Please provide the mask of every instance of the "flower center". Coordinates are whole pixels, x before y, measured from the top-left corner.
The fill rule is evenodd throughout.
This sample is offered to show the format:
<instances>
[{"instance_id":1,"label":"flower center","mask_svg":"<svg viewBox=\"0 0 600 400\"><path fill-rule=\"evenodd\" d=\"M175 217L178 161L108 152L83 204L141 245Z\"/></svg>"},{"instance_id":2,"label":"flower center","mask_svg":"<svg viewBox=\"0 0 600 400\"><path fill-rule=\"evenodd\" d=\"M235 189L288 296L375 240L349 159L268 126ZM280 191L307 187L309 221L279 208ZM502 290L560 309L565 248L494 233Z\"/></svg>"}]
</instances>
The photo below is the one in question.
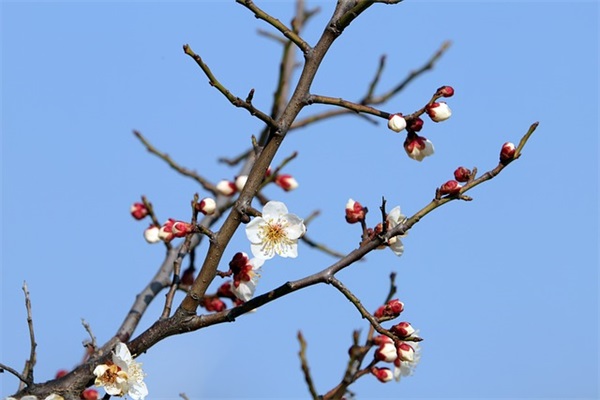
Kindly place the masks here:
<instances>
[{"instance_id":1,"label":"flower center","mask_svg":"<svg viewBox=\"0 0 600 400\"><path fill-rule=\"evenodd\" d=\"M286 222L269 220L268 223L260 227L259 236L263 241L262 250L269 255L276 253L280 254L283 252L293 244L292 240L288 238L285 229L289 223Z\"/></svg>"}]
</instances>

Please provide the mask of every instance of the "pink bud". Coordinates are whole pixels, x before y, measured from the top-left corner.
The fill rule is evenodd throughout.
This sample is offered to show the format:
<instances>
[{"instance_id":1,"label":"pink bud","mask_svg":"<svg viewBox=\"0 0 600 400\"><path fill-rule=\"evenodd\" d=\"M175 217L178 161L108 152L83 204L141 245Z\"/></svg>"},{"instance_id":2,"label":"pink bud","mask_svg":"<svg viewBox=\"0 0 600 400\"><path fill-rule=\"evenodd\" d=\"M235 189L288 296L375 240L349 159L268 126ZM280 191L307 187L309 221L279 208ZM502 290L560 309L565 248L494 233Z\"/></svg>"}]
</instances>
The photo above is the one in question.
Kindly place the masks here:
<instances>
[{"instance_id":1,"label":"pink bud","mask_svg":"<svg viewBox=\"0 0 600 400\"><path fill-rule=\"evenodd\" d=\"M231 286L232 282L231 281L227 281L220 286L217 291L217 296L227 298L234 300L238 298L235 295L231 290Z\"/></svg>"},{"instance_id":2,"label":"pink bud","mask_svg":"<svg viewBox=\"0 0 600 400\"><path fill-rule=\"evenodd\" d=\"M365 220L366 210L359 202L352 200L354 199L349 199L346 205L345 210L345 217L347 222L351 224L355 223Z\"/></svg>"},{"instance_id":3,"label":"pink bud","mask_svg":"<svg viewBox=\"0 0 600 400\"><path fill-rule=\"evenodd\" d=\"M470 179L472 172L468 169L464 167L460 166L454 172L454 176L457 182L466 182Z\"/></svg>"},{"instance_id":4,"label":"pink bud","mask_svg":"<svg viewBox=\"0 0 600 400\"><path fill-rule=\"evenodd\" d=\"M394 377L392 371L388 368L382 368L372 367L371 369L371 373L381 382L385 383L391 381Z\"/></svg>"},{"instance_id":5,"label":"pink bud","mask_svg":"<svg viewBox=\"0 0 600 400\"><path fill-rule=\"evenodd\" d=\"M146 207L143 203L135 202L130 208L130 212L133 217L137 220L140 220L144 218L148 215L148 210Z\"/></svg>"},{"instance_id":6,"label":"pink bud","mask_svg":"<svg viewBox=\"0 0 600 400\"><path fill-rule=\"evenodd\" d=\"M386 343L393 343L393 341L390 337L383 335L378 335L373 338L373 344L377 346L380 346Z\"/></svg>"},{"instance_id":7,"label":"pink bud","mask_svg":"<svg viewBox=\"0 0 600 400\"><path fill-rule=\"evenodd\" d=\"M99 398L99 396L98 391L92 388L88 388L81 393L81 399L86 400L98 400Z\"/></svg>"},{"instance_id":8,"label":"pink bud","mask_svg":"<svg viewBox=\"0 0 600 400\"><path fill-rule=\"evenodd\" d=\"M216 188L219 193L226 196L230 196L234 195L237 191L237 189L236 184L227 180L221 180L221 181L217 183Z\"/></svg>"},{"instance_id":9,"label":"pink bud","mask_svg":"<svg viewBox=\"0 0 600 400\"><path fill-rule=\"evenodd\" d=\"M55 374L55 378L58 379L68 374L69 371L65 369L62 369L56 372L58 373Z\"/></svg>"},{"instance_id":10,"label":"pink bud","mask_svg":"<svg viewBox=\"0 0 600 400\"><path fill-rule=\"evenodd\" d=\"M397 357L397 353L396 348L394 344L390 338L390 342L380 344L374 355L377 360L385 362L393 362Z\"/></svg>"},{"instance_id":11,"label":"pink bud","mask_svg":"<svg viewBox=\"0 0 600 400\"><path fill-rule=\"evenodd\" d=\"M400 132L406 128L407 124L401 113L396 113L398 114L392 114L389 116L388 123L388 128L394 131L395 132Z\"/></svg>"},{"instance_id":12,"label":"pink bud","mask_svg":"<svg viewBox=\"0 0 600 400\"><path fill-rule=\"evenodd\" d=\"M193 228L191 224L181 221L175 221L172 226L171 231L175 238L176 237L183 237L192 232Z\"/></svg>"},{"instance_id":13,"label":"pink bud","mask_svg":"<svg viewBox=\"0 0 600 400\"><path fill-rule=\"evenodd\" d=\"M391 329L389 330L396 335L396 336L404 338L410 337L414 332L415 334L415 330L410 323L406 322L401 322L389 328Z\"/></svg>"},{"instance_id":14,"label":"pink bud","mask_svg":"<svg viewBox=\"0 0 600 400\"><path fill-rule=\"evenodd\" d=\"M397 357L402 361L406 361L410 362L414 361L415 352L412 346L405 342L398 342L396 346L397 353Z\"/></svg>"},{"instance_id":15,"label":"pink bud","mask_svg":"<svg viewBox=\"0 0 600 400\"><path fill-rule=\"evenodd\" d=\"M383 306L379 307L379 309L375 312L374 316L377 318L390 317L394 318L400 315L404 308L404 304L397 299L392 299L387 303Z\"/></svg>"},{"instance_id":16,"label":"pink bud","mask_svg":"<svg viewBox=\"0 0 600 400\"><path fill-rule=\"evenodd\" d=\"M246 175L241 175L235 178L235 186L237 190L241 192L245 185L248 179L248 176Z\"/></svg>"},{"instance_id":17,"label":"pink bud","mask_svg":"<svg viewBox=\"0 0 600 400\"><path fill-rule=\"evenodd\" d=\"M173 224L175 223L175 220L169 218L161 227L159 230L158 237L162 240L168 243L169 242L174 238L172 231Z\"/></svg>"},{"instance_id":18,"label":"pink bud","mask_svg":"<svg viewBox=\"0 0 600 400\"><path fill-rule=\"evenodd\" d=\"M277 175L277 176L274 181L276 185L280 187L285 191L290 191L296 189L299 185L298 183L292 175L287 174L283 174L281 175Z\"/></svg>"},{"instance_id":19,"label":"pink bud","mask_svg":"<svg viewBox=\"0 0 600 400\"><path fill-rule=\"evenodd\" d=\"M195 207L197 211L198 211L205 215L213 215L216 210L216 204L215 200L209 197L205 198L203 198L200 202L196 203Z\"/></svg>"},{"instance_id":20,"label":"pink bud","mask_svg":"<svg viewBox=\"0 0 600 400\"><path fill-rule=\"evenodd\" d=\"M144 230L144 238L147 242L151 244L158 243L161 239L159 235L161 229L157 226L150 224L149 227Z\"/></svg>"},{"instance_id":21,"label":"pink bud","mask_svg":"<svg viewBox=\"0 0 600 400\"><path fill-rule=\"evenodd\" d=\"M415 132L419 132L422 129L424 122L420 117L417 117L412 119L408 122L407 131Z\"/></svg>"},{"instance_id":22,"label":"pink bud","mask_svg":"<svg viewBox=\"0 0 600 400\"><path fill-rule=\"evenodd\" d=\"M405 151L409 157L415 160L420 162L426 157L434 154L434 147L431 141L424 137L419 136L409 131L409 133L404 143L404 147Z\"/></svg>"},{"instance_id":23,"label":"pink bud","mask_svg":"<svg viewBox=\"0 0 600 400\"><path fill-rule=\"evenodd\" d=\"M513 159L515 154L516 148L514 144L510 142L506 142L502 147L500 155L500 160L503 164L504 163Z\"/></svg>"},{"instance_id":24,"label":"pink bud","mask_svg":"<svg viewBox=\"0 0 600 400\"><path fill-rule=\"evenodd\" d=\"M443 195L455 195L459 193L462 187L456 180L450 180L443 184L439 189L440 194Z\"/></svg>"},{"instance_id":25,"label":"pink bud","mask_svg":"<svg viewBox=\"0 0 600 400\"><path fill-rule=\"evenodd\" d=\"M219 298L216 296L207 296L202 299L202 300L200 305L204 307L207 311L212 312L219 312L225 310L227 307L225 303Z\"/></svg>"},{"instance_id":26,"label":"pink bud","mask_svg":"<svg viewBox=\"0 0 600 400\"><path fill-rule=\"evenodd\" d=\"M449 86L443 86L437 89L437 94L443 97L451 97L454 95L454 91L453 87Z\"/></svg>"},{"instance_id":27,"label":"pink bud","mask_svg":"<svg viewBox=\"0 0 600 400\"><path fill-rule=\"evenodd\" d=\"M452 114L451 110L445 102L434 102L426 107L426 111L430 118L435 122L439 122L449 119Z\"/></svg>"}]
</instances>

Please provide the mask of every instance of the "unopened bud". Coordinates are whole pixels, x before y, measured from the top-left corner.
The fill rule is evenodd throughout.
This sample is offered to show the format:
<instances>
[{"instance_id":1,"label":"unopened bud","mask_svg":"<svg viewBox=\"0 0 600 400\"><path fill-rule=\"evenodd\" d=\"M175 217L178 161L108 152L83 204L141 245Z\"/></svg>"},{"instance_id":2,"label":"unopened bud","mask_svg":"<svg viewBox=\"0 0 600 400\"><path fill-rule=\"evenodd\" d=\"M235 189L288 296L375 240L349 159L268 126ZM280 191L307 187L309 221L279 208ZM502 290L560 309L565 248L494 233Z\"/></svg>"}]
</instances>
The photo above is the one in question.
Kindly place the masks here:
<instances>
[{"instance_id":1,"label":"unopened bud","mask_svg":"<svg viewBox=\"0 0 600 400\"><path fill-rule=\"evenodd\" d=\"M161 239L159 236L160 228L157 226L150 224L150 226L144 230L144 238L147 242L151 244L158 243Z\"/></svg>"},{"instance_id":2,"label":"unopened bud","mask_svg":"<svg viewBox=\"0 0 600 400\"><path fill-rule=\"evenodd\" d=\"M216 188L219 193L226 196L230 196L234 195L237 191L237 187L234 183L227 180L221 180L221 181L217 183Z\"/></svg>"},{"instance_id":3,"label":"unopened bud","mask_svg":"<svg viewBox=\"0 0 600 400\"><path fill-rule=\"evenodd\" d=\"M397 356L401 361L406 361L410 362L414 361L415 352L412 346L405 342L399 342L396 344Z\"/></svg>"},{"instance_id":4,"label":"unopened bud","mask_svg":"<svg viewBox=\"0 0 600 400\"><path fill-rule=\"evenodd\" d=\"M172 230L173 225L175 222L175 220L169 218L161 227L159 230L158 237L165 242L170 242L174 237Z\"/></svg>"},{"instance_id":5,"label":"unopened bud","mask_svg":"<svg viewBox=\"0 0 600 400\"><path fill-rule=\"evenodd\" d=\"M187 235L188 233L192 232L193 228L192 225L186 222L180 221L175 221L173 224L171 229L172 233L175 237L183 237Z\"/></svg>"},{"instance_id":6,"label":"unopened bud","mask_svg":"<svg viewBox=\"0 0 600 400\"><path fill-rule=\"evenodd\" d=\"M241 175L235 178L235 186L237 190L241 192L245 185L248 179L248 176L246 175Z\"/></svg>"},{"instance_id":7,"label":"unopened bud","mask_svg":"<svg viewBox=\"0 0 600 400\"><path fill-rule=\"evenodd\" d=\"M144 218L148 215L148 210L144 204L142 203L137 202L132 204L130 208L130 212L133 217L137 220L140 220Z\"/></svg>"},{"instance_id":8,"label":"unopened bud","mask_svg":"<svg viewBox=\"0 0 600 400\"><path fill-rule=\"evenodd\" d=\"M449 119L452 113L448 105L444 102L435 102L427 106L426 111L430 118L435 122L439 122Z\"/></svg>"},{"instance_id":9,"label":"unopened bud","mask_svg":"<svg viewBox=\"0 0 600 400\"><path fill-rule=\"evenodd\" d=\"M92 388L87 388L89 389L85 389L81 394L81 399L86 400L97 400L99 399L99 395L98 391Z\"/></svg>"},{"instance_id":10,"label":"unopened bud","mask_svg":"<svg viewBox=\"0 0 600 400\"><path fill-rule=\"evenodd\" d=\"M219 298L216 296L207 296L202 299L200 305L203 306L207 311L212 312L220 312L226 309L227 307L225 303Z\"/></svg>"},{"instance_id":11,"label":"unopened bud","mask_svg":"<svg viewBox=\"0 0 600 400\"><path fill-rule=\"evenodd\" d=\"M422 129L424 122L420 117L417 117L412 119L408 122L407 131L418 132Z\"/></svg>"},{"instance_id":12,"label":"unopened bud","mask_svg":"<svg viewBox=\"0 0 600 400\"><path fill-rule=\"evenodd\" d=\"M366 210L359 202L352 200L354 199L349 199L346 205L345 210L345 217L347 222L351 224L355 223L365 220Z\"/></svg>"},{"instance_id":13,"label":"unopened bud","mask_svg":"<svg viewBox=\"0 0 600 400\"><path fill-rule=\"evenodd\" d=\"M295 178L291 175L287 174L283 174L281 175L277 175L274 181L276 185L280 187L285 191L290 191L296 189L299 185Z\"/></svg>"},{"instance_id":14,"label":"unopened bud","mask_svg":"<svg viewBox=\"0 0 600 400\"><path fill-rule=\"evenodd\" d=\"M454 91L453 87L449 86L443 86L437 89L437 94L443 97L451 97L454 95Z\"/></svg>"},{"instance_id":15,"label":"unopened bud","mask_svg":"<svg viewBox=\"0 0 600 400\"><path fill-rule=\"evenodd\" d=\"M424 137L419 136L409 131L409 133L404 143L404 147L405 151L409 157L415 160L420 162L426 157L434 154L434 147L431 141Z\"/></svg>"},{"instance_id":16,"label":"unopened bud","mask_svg":"<svg viewBox=\"0 0 600 400\"><path fill-rule=\"evenodd\" d=\"M500 155L500 160L503 164L504 163L513 159L515 154L516 148L514 144L510 142L506 142L502 147Z\"/></svg>"},{"instance_id":17,"label":"unopened bud","mask_svg":"<svg viewBox=\"0 0 600 400\"><path fill-rule=\"evenodd\" d=\"M67 375L69 371L65 369L62 369L56 372L58 373L55 374L55 378L58 379Z\"/></svg>"},{"instance_id":18,"label":"unopened bud","mask_svg":"<svg viewBox=\"0 0 600 400\"><path fill-rule=\"evenodd\" d=\"M454 172L454 176L457 182L466 182L470 179L472 172L468 169L462 166L457 168Z\"/></svg>"},{"instance_id":19,"label":"unopened bud","mask_svg":"<svg viewBox=\"0 0 600 400\"><path fill-rule=\"evenodd\" d=\"M395 132L400 132L406 128L407 124L401 113L396 113L398 114L392 114L389 116L388 123L388 128L394 131Z\"/></svg>"},{"instance_id":20,"label":"unopened bud","mask_svg":"<svg viewBox=\"0 0 600 400\"><path fill-rule=\"evenodd\" d=\"M397 357L397 352L394 343L390 340L391 341L380 344L378 348L374 354L375 359L385 362L393 362Z\"/></svg>"},{"instance_id":21,"label":"unopened bud","mask_svg":"<svg viewBox=\"0 0 600 400\"><path fill-rule=\"evenodd\" d=\"M205 198L203 198L200 202L196 203L195 207L197 211L198 211L205 215L213 215L216 210L216 204L215 200L209 197Z\"/></svg>"},{"instance_id":22,"label":"unopened bud","mask_svg":"<svg viewBox=\"0 0 600 400\"><path fill-rule=\"evenodd\" d=\"M389 317L395 318L401 314L404 309L404 304L397 299L392 299L387 303L379 308L375 313L374 316L378 318Z\"/></svg>"},{"instance_id":23,"label":"unopened bud","mask_svg":"<svg viewBox=\"0 0 600 400\"><path fill-rule=\"evenodd\" d=\"M391 381L394 377L392 371L388 368L383 367L385 368L372 367L371 369L371 373L381 382L385 383Z\"/></svg>"},{"instance_id":24,"label":"unopened bud","mask_svg":"<svg viewBox=\"0 0 600 400\"><path fill-rule=\"evenodd\" d=\"M455 195L459 193L462 187L456 180L450 180L443 184L439 189L439 191L441 195Z\"/></svg>"},{"instance_id":25,"label":"unopened bud","mask_svg":"<svg viewBox=\"0 0 600 400\"><path fill-rule=\"evenodd\" d=\"M414 332L415 334L415 330L409 322L400 322L390 328L390 331L399 337L404 338L410 337Z\"/></svg>"}]
</instances>

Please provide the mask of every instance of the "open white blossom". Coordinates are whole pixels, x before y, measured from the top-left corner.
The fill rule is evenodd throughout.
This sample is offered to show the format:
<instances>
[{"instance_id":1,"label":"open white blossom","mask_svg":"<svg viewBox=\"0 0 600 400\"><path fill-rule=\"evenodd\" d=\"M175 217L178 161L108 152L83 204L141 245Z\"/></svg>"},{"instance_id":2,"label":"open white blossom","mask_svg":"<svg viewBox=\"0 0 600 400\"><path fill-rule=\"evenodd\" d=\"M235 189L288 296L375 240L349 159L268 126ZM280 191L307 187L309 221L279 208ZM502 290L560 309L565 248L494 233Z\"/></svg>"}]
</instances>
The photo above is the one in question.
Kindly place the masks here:
<instances>
[{"instance_id":1,"label":"open white blossom","mask_svg":"<svg viewBox=\"0 0 600 400\"><path fill-rule=\"evenodd\" d=\"M145 375L141 368L141 364L134 361L127 346L123 343L118 343L114 350L111 363L98 365L93 372L96 375L95 386L104 386L106 393L112 396L121 396L128 395L135 400L142 400L149 394L146 385L143 381Z\"/></svg>"},{"instance_id":2,"label":"open white blossom","mask_svg":"<svg viewBox=\"0 0 600 400\"><path fill-rule=\"evenodd\" d=\"M297 242L307 231L302 219L295 215L288 213L288 209L284 203L276 201L269 201L264 207L262 213L262 217L256 217L251 222L246 225L246 234L251 243L251 251L255 257L266 260L273 258L275 254L285 257L293 258L297 257Z\"/></svg>"},{"instance_id":3,"label":"open white blossom","mask_svg":"<svg viewBox=\"0 0 600 400\"><path fill-rule=\"evenodd\" d=\"M388 226L388 230L392 229L396 226L402 223L406 220L406 217L402 214L399 206L397 206L391 210L387 216ZM402 241L399 239L404 237L408 234L406 232L405 234L396 236L389 239L388 243L390 248L397 256L401 256L403 254L404 248Z\"/></svg>"}]
</instances>

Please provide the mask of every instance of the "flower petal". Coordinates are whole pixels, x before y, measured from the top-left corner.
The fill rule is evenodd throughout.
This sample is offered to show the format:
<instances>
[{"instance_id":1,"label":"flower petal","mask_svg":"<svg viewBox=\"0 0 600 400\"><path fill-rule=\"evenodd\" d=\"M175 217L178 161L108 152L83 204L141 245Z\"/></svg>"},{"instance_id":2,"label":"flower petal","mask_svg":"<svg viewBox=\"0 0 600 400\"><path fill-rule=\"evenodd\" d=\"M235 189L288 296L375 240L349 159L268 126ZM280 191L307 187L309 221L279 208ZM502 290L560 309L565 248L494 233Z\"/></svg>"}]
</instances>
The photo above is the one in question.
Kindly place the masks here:
<instances>
[{"instance_id":1,"label":"flower petal","mask_svg":"<svg viewBox=\"0 0 600 400\"><path fill-rule=\"evenodd\" d=\"M306 228L304 224L302 219L301 219L295 215L291 214L287 214L283 219L287 221L288 223L285 229L287 237L292 240L296 240L303 236L306 232Z\"/></svg>"},{"instance_id":2,"label":"flower petal","mask_svg":"<svg viewBox=\"0 0 600 400\"><path fill-rule=\"evenodd\" d=\"M261 241L257 243L251 243L251 251L254 256L255 257L259 259L266 260L273 258L275 253L273 252L269 252L265 251L264 247Z\"/></svg>"},{"instance_id":3,"label":"flower petal","mask_svg":"<svg viewBox=\"0 0 600 400\"><path fill-rule=\"evenodd\" d=\"M264 220L276 219L283 215L287 214L288 212L287 206L283 202L275 201L269 201L264 205L262 213Z\"/></svg>"},{"instance_id":4,"label":"flower petal","mask_svg":"<svg viewBox=\"0 0 600 400\"><path fill-rule=\"evenodd\" d=\"M298 255L297 247L298 249L297 243L293 243L288 246L282 247L278 253L281 257L288 258L296 258Z\"/></svg>"},{"instance_id":5,"label":"flower petal","mask_svg":"<svg viewBox=\"0 0 600 400\"><path fill-rule=\"evenodd\" d=\"M248 240L252 243L261 243L262 241L259 235L260 226L266 224L266 221L261 217L256 217L247 224L245 229Z\"/></svg>"},{"instance_id":6,"label":"flower petal","mask_svg":"<svg viewBox=\"0 0 600 400\"><path fill-rule=\"evenodd\" d=\"M401 256L403 254L404 248L402 241L399 238L399 236L395 238L398 239L392 242L394 243L390 243L390 248L397 256Z\"/></svg>"}]
</instances>

